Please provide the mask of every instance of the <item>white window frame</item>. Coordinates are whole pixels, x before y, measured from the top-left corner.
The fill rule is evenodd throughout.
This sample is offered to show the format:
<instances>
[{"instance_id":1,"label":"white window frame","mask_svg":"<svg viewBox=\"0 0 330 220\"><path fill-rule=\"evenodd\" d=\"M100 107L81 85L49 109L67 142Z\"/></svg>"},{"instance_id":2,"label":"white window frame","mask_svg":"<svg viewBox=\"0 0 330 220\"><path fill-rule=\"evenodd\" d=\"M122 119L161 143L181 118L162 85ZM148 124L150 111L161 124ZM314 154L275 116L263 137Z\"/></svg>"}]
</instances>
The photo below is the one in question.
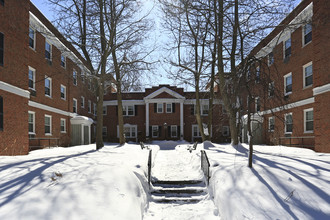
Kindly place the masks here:
<instances>
[{"instance_id":1,"label":"white window frame","mask_svg":"<svg viewBox=\"0 0 330 220\"><path fill-rule=\"evenodd\" d=\"M192 126L192 137L195 138L201 137L201 135L198 125L194 124ZM194 135L194 131L195 127L197 130L197 136Z\"/></svg>"},{"instance_id":2,"label":"white window frame","mask_svg":"<svg viewBox=\"0 0 330 220\"><path fill-rule=\"evenodd\" d=\"M255 112L260 112L261 108L260 97L255 97ZM258 101L259 103L259 108L260 108L258 111L257 107L258 109Z\"/></svg>"},{"instance_id":3,"label":"white window frame","mask_svg":"<svg viewBox=\"0 0 330 220\"><path fill-rule=\"evenodd\" d=\"M164 103L157 103L157 111L155 112L159 113L163 113L164 111ZM161 109L161 111L159 110ZM161 108L160 107L161 105Z\"/></svg>"},{"instance_id":4,"label":"white window frame","mask_svg":"<svg viewBox=\"0 0 330 220\"><path fill-rule=\"evenodd\" d=\"M268 132L274 132L275 126L275 118L276 117L272 116L268 118ZM271 128L271 124L272 126L271 121L272 119L273 123L273 128Z\"/></svg>"},{"instance_id":5,"label":"white window frame","mask_svg":"<svg viewBox=\"0 0 330 220\"><path fill-rule=\"evenodd\" d=\"M50 129L50 133L46 133L46 130L45 133L46 136L51 136L52 134L52 116L50 115L46 115L46 113L44 118L46 119L46 117L50 118L49 122L51 123L49 125ZM46 125L44 122L44 130L46 126Z\"/></svg>"},{"instance_id":6,"label":"white window frame","mask_svg":"<svg viewBox=\"0 0 330 220\"><path fill-rule=\"evenodd\" d=\"M30 29L33 30L33 47L30 46L30 42L29 44L29 47L34 50L35 50L36 46L36 30L34 28L30 27L29 28L29 41L30 39Z\"/></svg>"},{"instance_id":7,"label":"white window frame","mask_svg":"<svg viewBox=\"0 0 330 220\"><path fill-rule=\"evenodd\" d=\"M133 105L123 105L123 116L135 116L135 106ZM129 114L129 107L133 108L132 109L132 114Z\"/></svg>"},{"instance_id":8,"label":"white window frame","mask_svg":"<svg viewBox=\"0 0 330 220\"><path fill-rule=\"evenodd\" d=\"M103 106L103 115L107 115L107 106Z\"/></svg>"},{"instance_id":9,"label":"white window frame","mask_svg":"<svg viewBox=\"0 0 330 220\"><path fill-rule=\"evenodd\" d=\"M287 134L292 134L293 130L293 115L291 111L290 113L288 113L284 114L284 133ZM292 123L292 131L287 131L287 117L286 119L287 115L291 115Z\"/></svg>"},{"instance_id":10,"label":"white window frame","mask_svg":"<svg viewBox=\"0 0 330 220\"><path fill-rule=\"evenodd\" d=\"M130 135L129 137L125 136L125 138L136 138L137 136L137 125L130 125L126 124L125 126L124 124L124 130L125 132L125 128L129 128L130 130ZM117 136L119 139L119 127L117 124ZM134 136L132 136L132 128L134 128L135 132L134 131Z\"/></svg>"},{"instance_id":11,"label":"white window frame","mask_svg":"<svg viewBox=\"0 0 330 220\"><path fill-rule=\"evenodd\" d=\"M92 107L91 100L88 100L88 113L92 113Z\"/></svg>"},{"instance_id":12,"label":"white window frame","mask_svg":"<svg viewBox=\"0 0 330 220\"><path fill-rule=\"evenodd\" d=\"M93 103L93 113L95 117L97 114L97 108L96 103Z\"/></svg>"},{"instance_id":13,"label":"white window frame","mask_svg":"<svg viewBox=\"0 0 330 220\"><path fill-rule=\"evenodd\" d=\"M29 130L28 134L36 135L34 134L36 134L35 129L35 112L31 111L28 111L29 116L30 114L34 117L32 117L33 121L33 130L31 133ZM29 122L28 122L29 124L31 123Z\"/></svg>"},{"instance_id":14,"label":"white window frame","mask_svg":"<svg viewBox=\"0 0 330 220\"><path fill-rule=\"evenodd\" d=\"M49 77L45 75L45 80L49 80L50 84L49 82L50 89L49 87L50 94L48 95L49 94L45 94L46 97L50 97L51 99L52 95L52 78ZM45 87L46 89L46 84Z\"/></svg>"},{"instance_id":15,"label":"white window frame","mask_svg":"<svg viewBox=\"0 0 330 220\"><path fill-rule=\"evenodd\" d=\"M293 90L293 83L292 72L289 73L284 76L284 95L287 95L292 94ZM287 87L286 83L286 79L291 76L291 87L292 87L290 92L286 92L286 85Z\"/></svg>"},{"instance_id":16,"label":"white window frame","mask_svg":"<svg viewBox=\"0 0 330 220\"><path fill-rule=\"evenodd\" d=\"M175 138L178 137L178 126L176 125L172 125L170 126L171 130L170 135L171 133L171 138ZM175 130L175 135L172 135L173 129Z\"/></svg>"},{"instance_id":17,"label":"white window frame","mask_svg":"<svg viewBox=\"0 0 330 220\"><path fill-rule=\"evenodd\" d=\"M72 108L73 113L77 113L78 112L77 105L78 107L77 100L78 99L73 98L73 110ZM74 110L75 108L75 112Z\"/></svg>"},{"instance_id":18,"label":"white window frame","mask_svg":"<svg viewBox=\"0 0 330 220\"><path fill-rule=\"evenodd\" d=\"M304 133L314 133L314 113L313 108L308 108L310 109L305 109L303 110L304 114ZM307 131L306 128L306 121L307 123L306 118L306 114L307 112L311 112L312 111L313 113L313 130L311 130Z\"/></svg>"},{"instance_id":19,"label":"white window frame","mask_svg":"<svg viewBox=\"0 0 330 220\"><path fill-rule=\"evenodd\" d=\"M227 137L231 134L230 133L229 126L222 126L222 136Z\"/></svg>"},{"instance_id":20,"label":"white window frame","mask_svg":"<svg viewBox=\"0 0 330 220\"><path fill-rule=\"evenodd\" d=\"M49 54L50 52L50 58L49 59L46 57L44 57L50 61L52 60L52 44L47 40L45 40L45 52L46 50L46 44L50 45L50 49Z\"/></svg>"},{"instance_id":21,"label":"white window frame","mask_svg":"<svg viewBox=\"0 0 330 220\"><path fill-rule=\"evenodd\" d=\"M66 86L65 86L61 84L60 87L60 92L61 98L62 100L66 100ZM64 99L62 96L62 87L64 90Z\"/></svg>"},{"instance_id":22,"label":"white window frame","mask_svg":"<svg viewBox=\"0 0 330 220\"><path fill-rule=\"evenodd\" d=\"M267 57L268 57L268 66L270 66L274 63L275 59L274 61L274 55L273 51L269 53ZM272 54L272 56L269 55ZM272 58L272 59L269 58L273 57Z\"/></svg>"},{"instance_id":23,"label":"white window frame","mask_svg":"<svg viewBox=\"0 0 330 220\"><path fill-rule=\"evenodd\" d=\"M81 70L81 79L82 83L85 83L85 72Z\"/></svg>"},{"instance_id":24,"label":"white window frame","mask_svg":"<svg viewBox=\"0 0 330 220\"><path fill-rule=\"evenodd\" d=\"M81 96L81 108L84 109L85 107L85 97L83 96Z\"/></svg>"},{"instance_id":25,"label":"white window frame","mask_svg":"<svg viewBox=\"0 0 330 220\"><path fill-rule=\"evenodd\" d=\"M77 71L75 70L73 70L73 85L77 86L78 82L78 78Z\"/></svg>"},{"instance_id":26,"label":"white window frame","mask_svg":"<svg viewBox=\"0 0 330 220\"><path fill-rule=\"evenodd\" d=\"M256 69L255 81L256 83L260 83L261 79L261 70L260 66L257 66Z\"/></svg>"},{"instance_id":27,"label":"white window frame","mask_svg":"<svg viewBox=\"0 0 330 220\"><path fill-rule=\"evenodd\" d=\"M313 77L313 65L312 61L304 65L303 66L303 88L308 88L313 86L313 81L311 85L305 86L306 80L306 68L310 66L312 66L312 79Z\"/></svg>"},{"instance_id":28,"label":"white window frame","mask_svg":"<svg viewBox=\"0 0 330 220\"><path fill-rule=\"evenodd\" d=\"M65 70L66 66L66 57L62 54L61 53L60 62L61 68L62 66ZM64 58L64 61L62 61L62 58ZM64 63L64 66L61 64Z\"/></svg>"},{"instance_id":29,"label":"white window frame","mask_svg":"<svg viewBox=\"0 0 330 220\"><path fill-rule=\"evenodd\" d=\"M29 75L30 77L30 70L33 74L32 73L33 77L33 81L32 79L33 83L33 87L30 87L30 83L29 85L29 89L31 89L35 91L36 87L35 89L36 75L36 70L33 68L29 66L28 69L29 67L28 80L30 81Z\"/></svg>"},{"instance_id":30,"label":"white window frame","mask_svg":"<svg viewBox=\"0 0 330 220\"><path fill-rule=\"evenodd\" d=\"M275 82L273 81L269 83L268 86L268 98L274 97L275 91ZM273 95L271 95L271 91L273 91Z\"/></svg>"},{"instance_id":31,"label":"white window frame","mask_svg":"<svg viewBox=\"0 0 330 220\"><path fill-rule=\"evenodd\" d=\"M156 138L160 136L159 131L159 126L157 125L153 125L151 130L152 136L152 138ZM157 136L154 135L154 128L156 128L157 132Z\"/></svg>"},{"instance_id":32,"label":"white window frame","mask_svg":"<svg viewBox=\"0 0 330 220\"><path fill-rule=\"evenodd\" d=\"M311 23L306 23L308 24L303 25L302 30L302 45L303 47L311 43L312 41L313 40L309 41L311 42L305 43L305 36L314 30L313 29L313 28ZM312 28L311 31L306 34L305 32L306 26L307 25L311 25Z\"/></svg>"},{"instance_id":33,"label":"white window frame","mask_svg":"<svg viewBox=\"0 0 330 220\"><path fill-rule=\"evenodd\" d=\"M201 111L201 115L203 116L207 116L209 112L209 104L201 104L201 109L200 107ZM207 106L207 113L204 113L204 106Z\"/></svg>"},{"instance_id":34,"label":"white window frame","mask_svg":"<svg viewBox=\"0 0 330 220\"><path fill-rule=\"evenodd\" d=\"M290 37L283 41L283 59L285 59L291 56L292 54L292 42L291 35ZM286 58L285 52L287 48L286 47L286 42L289 41L290 39L290 49L291 47L290 55L287 57Z\"/></svg>"},{"instance_id":35,"label":"white window frame","mask_svg":"<svg viewBox=\"0 0 330 220\"><path fill-rule=\"evenodd\" d=\"M172 113L173 111L172 107L172 103L166 103L166 113ZM170 106L170 108L167 107ZM158 108L157 107L157 109L158 109Z\"/></svg>"},{"instance_id":36,"label":"white window frame","mask_svg":"<svg viewBox=\"0 0 330 220\"><path fill-rule=\"evenodd\" d=\"M62 118L60 120L60 132L62 133L66 133L66 119ZM64 124L64 131L62 131L62 122L64 122L63 126Z\"/></svg>"}]
</instances>

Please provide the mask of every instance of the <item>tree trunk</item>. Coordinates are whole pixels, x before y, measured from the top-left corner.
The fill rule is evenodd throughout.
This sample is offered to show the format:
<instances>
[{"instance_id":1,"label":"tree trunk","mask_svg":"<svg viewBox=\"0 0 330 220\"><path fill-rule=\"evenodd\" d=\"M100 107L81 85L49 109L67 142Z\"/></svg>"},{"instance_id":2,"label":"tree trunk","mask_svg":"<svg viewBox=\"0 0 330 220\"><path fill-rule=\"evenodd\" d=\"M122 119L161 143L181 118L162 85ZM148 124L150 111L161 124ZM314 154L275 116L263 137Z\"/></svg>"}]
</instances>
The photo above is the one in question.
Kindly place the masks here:
<instances>
[{"instance_id":1,"label":"tree trunk","mask_svg":"<svg viewBox=\"0 0 330 220\"><path fill-rule=\"evenodd\" d=\"M204 142L206 138L205 137L203 126L201 115L200 103L199 92L199 85L196 84L196 88L195 92L196 96L196 118L200 132L201 133L202 141Z\"/></svg>"},{"instance_id":2,"label":"tree trunk","mask_svg":"<svg viewBox=\"0 0 330 220\"><path fill-rule=\"evenodd\" d=\"M248 136L249 148L249 152L248 165L251 169L253 165L253 136L251 128L251 111L250 107L251 99L250 97L252 96L249 96L248 107L248 115L247 122Z\"/></svg>"},{"instance_id":3,"label":"tree trunk","mask_svg":"<svg viewBox=\"0 0 330 220\"><path fill-rule=\"evenodd\" d=\"M96 135L96 148L97 150L101 149L104 145L103 140L103 136L102 132L103 128L103 103L104 91L104 87L102 81L103 81L101 76L101 79L98 80L98 91L97 110L97 116Z\"/></svg>"}]
</instances>

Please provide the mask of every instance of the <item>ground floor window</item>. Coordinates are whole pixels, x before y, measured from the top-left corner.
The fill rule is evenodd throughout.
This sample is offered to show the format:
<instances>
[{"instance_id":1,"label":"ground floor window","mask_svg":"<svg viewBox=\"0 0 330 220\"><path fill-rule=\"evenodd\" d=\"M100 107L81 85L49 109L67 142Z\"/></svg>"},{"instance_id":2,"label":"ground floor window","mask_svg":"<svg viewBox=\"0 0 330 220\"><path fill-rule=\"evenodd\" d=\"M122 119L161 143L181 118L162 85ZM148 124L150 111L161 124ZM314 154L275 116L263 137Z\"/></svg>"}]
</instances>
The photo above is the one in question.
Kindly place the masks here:
<instances>
[{"instance_id":1,"label":"ground floor window","mask_svg":"<svg viewBox=\"0 0 330 220\"><path fill-rule=\"evenodd\" d=\"M304 132L307 133L312 133L313 131L313 108L308 109L304 110Z\"/></svg>"},{"instance_id":2,"label":"ground floor window","mask_svg":"<svg viewBox=\"0 0 330 220\"><path fill-rule=\"evenodd\" d=\"M222 135L225 136L229 136L229 132L230 134L229 130L229 126L223 126L222 129Z\"/></svg>"},{"instance_id":3,"label":"ground floor window","mask_svg":"<svg viewBox=\"0 0 330 220\"><path fill-rule=\"evenodd\" d=\"M28 114L29 118L28 119L28 124L29 134L35 134L35 112L29 111Z\"/></svg>"},{"instance_id":4,"label":"ground floor window","mask_svg":"<svg viewBox=\"0 0 330 220\"><path fill-rule=\"evenodd\" d=\"M293 124L292 113L287 113L289 114L285 114L285 133L292 133L293 129Z\"/></svg>"},{"instance_id":5,"label":"ground floor window","mask_svg":"<svg viewBox=\"0 0 330 220\"><path fill-rule=\"evenodd\" d=\"M102 136L105 137L107 136L107 127L103 126L105 127L102 127Z\"/></svg>"},{"instance_id":6,"label":"ground floor window","mask_svg":"<svg viewBox=\"0 0 330 220\"><path fill-rule=\"evenodd\" d=\"M269 132L273 132L274 131L275 121L275 120L274 116L270 117L269 116L268 123L268 130Z\"/></svg>"},{"instance_id":7,"label":"ground floor window","mask_svg":"<svg viewBox=\"0 0 330 220\"><path fill-rule=\"evenodd\" d=\"M152 126L152 137L159 137L159 126Z\"/></svg>"},{"instance_id":8,"label":"ground floor window","mask_svg":"<svg viewBox=\"0 0 330 220\"><path fill-rule=\"evenodd\" d=\"M192 136L195 137L201 137L201 135L198 125L192 125Z\"/></svg>"},{"instance_id":9,"label":"ground floor window","mask_svg":"<svg viewBox=\"0 0 330 220\"><path fill-rule=\"evenodd\" d=\"M66 133L66 119L61 118L60 123L60 129L61 133Z\"/></svg>"},{"instance_id":10,"label":"ground floor window","mask_svg":"<svg viewBox=\"0 0 330 220\"><path fill-rule=\"evenodd\" d=\"M51 124L52 120L52 116L48 115L45 115L45 135L51 135L52 127L52 122Z\"/></svg>"},{"instance_id":11,"label":"ground floor window","mask_svg":"<svg viewBox=\"0 0 330 220\"><path fill-rule=\"evenodd\" d=\"M124 125L124 132L125 138L136 138L137 136L137 125ZM117 126L117 137L119 137L119 126Z\"/></svg>"},{"instance_id":12,"label":"ground floor window","mask_svg":"<svg viewBox=\"0 0 330 220\"><path fill-rule=\"evenodd\" d=\"M173 125L170 127L171 131L171 137L173 138L179 136L176 134L178 134L177 130L179 130L176 128L179 128L175 125Z\"/></svg>"}]
</instances>

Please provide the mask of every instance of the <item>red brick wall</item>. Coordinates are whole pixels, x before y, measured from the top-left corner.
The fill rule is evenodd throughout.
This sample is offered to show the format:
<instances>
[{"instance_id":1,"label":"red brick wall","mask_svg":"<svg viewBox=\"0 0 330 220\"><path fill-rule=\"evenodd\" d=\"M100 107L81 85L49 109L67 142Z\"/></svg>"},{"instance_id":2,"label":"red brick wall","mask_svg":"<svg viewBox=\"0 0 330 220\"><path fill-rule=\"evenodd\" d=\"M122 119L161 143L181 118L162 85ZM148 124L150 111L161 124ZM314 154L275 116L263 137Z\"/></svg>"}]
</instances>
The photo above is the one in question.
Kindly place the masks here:
<instances>
[{"instance_id":1,"label":"red brick wall","mask_svg":"<svg viewBox=\"0 0 330 220\"><path fill-rule=\"evenodd\" d=\"M317 151L330 153L330 112L329 108L330 92L328 92L316 96L315 98L314 119L315 141L315 150Z\"/></svg>"}]
</instances>

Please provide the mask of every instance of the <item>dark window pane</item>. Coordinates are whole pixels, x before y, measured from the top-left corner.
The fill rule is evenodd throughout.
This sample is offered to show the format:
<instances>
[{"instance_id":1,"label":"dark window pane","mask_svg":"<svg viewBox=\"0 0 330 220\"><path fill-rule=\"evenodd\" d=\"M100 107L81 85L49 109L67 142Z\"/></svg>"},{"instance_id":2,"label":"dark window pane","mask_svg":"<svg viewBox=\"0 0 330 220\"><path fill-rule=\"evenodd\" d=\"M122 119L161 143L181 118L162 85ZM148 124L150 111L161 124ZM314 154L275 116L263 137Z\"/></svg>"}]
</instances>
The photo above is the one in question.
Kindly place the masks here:
<instances>
[{"instance_id":1,"label":"dark window pane","mask_svg":"<svg viewBox=\"0 0 330 220\"><path fill-rule=\"evenodd\" d=\"M313 79L312 75L305 78L305 86L308 86L313 84Z\"/></svg>"},{"instance_id":2,"label":"dark window pane","mask_svg":"<svg viewBox=\"0 0 330 220\"><path fill-rule=\"evenodd\" d=\"M4 62L4 36L1 32L0 34L0 65L3 66Z\"/></svg>"}]
</instances>

